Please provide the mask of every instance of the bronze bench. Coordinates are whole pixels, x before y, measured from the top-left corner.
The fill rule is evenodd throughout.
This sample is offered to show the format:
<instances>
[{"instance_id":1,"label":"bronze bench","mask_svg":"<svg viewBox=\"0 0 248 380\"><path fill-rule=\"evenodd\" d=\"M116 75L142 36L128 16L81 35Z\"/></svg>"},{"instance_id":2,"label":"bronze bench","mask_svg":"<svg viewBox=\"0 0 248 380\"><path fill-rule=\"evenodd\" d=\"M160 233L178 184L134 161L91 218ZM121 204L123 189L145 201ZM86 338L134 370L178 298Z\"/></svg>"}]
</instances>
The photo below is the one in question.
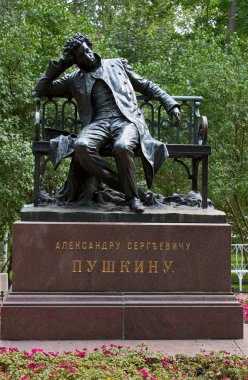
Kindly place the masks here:
<instances>
[{"instance_id":1,"label":"bronze bench","mask_svg":"<svg viewBox=\"0 0 248 380\"><path fill-rule=\"evenodd\" d=\"M183 165L187 172L188 178L192 183L191 189L196 192L198 191L198 169L200 162L202 167L201 180L202 208L207 208L208 186L208 157L211 153L211 147L207 144L208 124L206 116L200 116L199 109L200 104L204 99L199 96L175 96L174 98L181 106L181 122L178 124L175 119L170 119L161 105L157 102L153 102L144 96L138 96L139 105L143 112L151 134L156 139L166 142L170 158ZM33 153L35 157L34 188L34 206L37 207L39 202L40 180L45 164L42 165L42 158L46 158L45 162L47 162L50 151L50 139L61 134L77 133L81 129L81 125L77 111L77 106L73 99L57 98L50 99L46 98L42 99L36 97L36 115L35 138L33 145ZM182 159L191 159L191 167L189 167Z\"/></svg>"}]
</instances>

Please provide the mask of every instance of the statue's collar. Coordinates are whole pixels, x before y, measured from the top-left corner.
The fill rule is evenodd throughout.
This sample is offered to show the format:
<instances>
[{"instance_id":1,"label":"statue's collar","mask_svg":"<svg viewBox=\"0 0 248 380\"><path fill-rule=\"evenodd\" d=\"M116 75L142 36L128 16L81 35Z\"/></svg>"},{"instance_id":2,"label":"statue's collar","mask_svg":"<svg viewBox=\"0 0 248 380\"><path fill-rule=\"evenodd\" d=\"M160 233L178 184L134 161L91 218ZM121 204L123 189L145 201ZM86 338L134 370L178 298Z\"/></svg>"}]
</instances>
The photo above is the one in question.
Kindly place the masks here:
<instances>
[{"instance_id":1,"label":"statue's collar","mask_svg":"<svg viewBox=\"0 0 248 380\"><path fill-rule=\"evenodd\" d=\"M101 66L101 56L99 54L95 53L94 54L95 58L96 57L97 62L95 66L92 70L88 71L83 70L85 69L80 69L80 76L84 76L87 73L93 73L97 71Z\"/></svg>"}]
</instances>

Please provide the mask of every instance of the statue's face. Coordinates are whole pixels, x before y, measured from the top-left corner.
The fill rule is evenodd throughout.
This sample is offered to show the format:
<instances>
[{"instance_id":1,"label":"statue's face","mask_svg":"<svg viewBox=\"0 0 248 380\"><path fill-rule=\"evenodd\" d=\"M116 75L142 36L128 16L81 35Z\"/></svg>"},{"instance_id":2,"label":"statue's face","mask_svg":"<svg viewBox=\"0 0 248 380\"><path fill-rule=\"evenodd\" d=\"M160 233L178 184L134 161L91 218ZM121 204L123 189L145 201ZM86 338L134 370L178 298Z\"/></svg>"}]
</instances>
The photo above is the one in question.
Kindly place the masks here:
<instances>
[{"instance_id":1,"label":"statue's face","mask_svg":"<svg viewBox=\"0 0 248 380\"><path fill-rule=\"evenodd\" d=\"M74 50L73 54L75 58L75 62L78 67L87 70L93 68L96 62L96 58L95 58L93 50L88 46L86 42L83 42L79 47Z\"/></svg>"}]
</instances>

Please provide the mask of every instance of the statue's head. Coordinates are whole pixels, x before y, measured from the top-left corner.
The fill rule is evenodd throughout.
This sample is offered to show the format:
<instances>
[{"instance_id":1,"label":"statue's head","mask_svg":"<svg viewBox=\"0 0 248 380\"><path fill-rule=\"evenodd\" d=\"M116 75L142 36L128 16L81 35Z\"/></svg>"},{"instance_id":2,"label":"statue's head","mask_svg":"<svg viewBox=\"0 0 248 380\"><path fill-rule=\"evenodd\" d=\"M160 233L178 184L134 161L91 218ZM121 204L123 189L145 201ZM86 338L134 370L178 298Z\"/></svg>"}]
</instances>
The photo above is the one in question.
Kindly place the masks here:
<instances>
[{"instance_id":1,"label":"statue's head","mask_svg":"<svg viewBox=\"0 0 248 380\"><path fill-rule=\"evenodd\" d=\"M76 34L69 38L65 45L64 50L64 56L71 55L73 55L74 59L76 65L81 68L86 70L89 69L94 66L96 62L96 58L92 49L93 48L93 44L91 39L86 35L78 32Z\"/></svg>"}]
</instances>

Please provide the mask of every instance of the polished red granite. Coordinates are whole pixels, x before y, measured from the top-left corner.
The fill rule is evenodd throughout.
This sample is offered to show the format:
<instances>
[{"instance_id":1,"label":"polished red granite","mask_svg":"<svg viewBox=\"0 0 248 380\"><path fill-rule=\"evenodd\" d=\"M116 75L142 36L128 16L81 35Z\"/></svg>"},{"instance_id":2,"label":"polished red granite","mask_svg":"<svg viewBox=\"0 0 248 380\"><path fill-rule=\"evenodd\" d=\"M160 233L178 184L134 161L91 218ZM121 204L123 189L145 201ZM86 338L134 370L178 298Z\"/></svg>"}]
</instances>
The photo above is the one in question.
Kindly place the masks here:
<instances>
[{"instance_id":1,"label":"polished red granite","mask_svg":"<svg viewBox=\"0 0 248 380\"><path fill-rule=\"evenodd\" d=\"M119 294L95 294L89 293L79 294L67 293L61 294L55 293L51 294L45 293L10 293L2 311L2 339L19 340L76 340L83 339L88 340L109 339L150 340L169 339L241 339L243 335L242 309L232 294L171 294L159 293L155 294L141 293L131 294L127 293Z\"/></svg>"},{"instance_id":2,"label":"polished red granite","mask_svg":"<svg viewBox=\"0 0 248 380\"><path fill-rule=\"evenodd\" d=\"M85 223L17 222L14 226L13 269L13 291L57 292L104 292L108 291L125 292L212 292L216 291L229 292L231 287L230 269L230 260L231 234L229 224L167 224L113 223Z\"/></svg>"},{"instance_id":3,"label":"polished red granite","mask_svg":"<svg viewBox=\"0 0 248 380\"><path fill-rule=\"evenodd\" d=\"M181 223L156 223L153 216L151 223L127 222L53 221L22 221L14 224L13 247L13 287L5 299L2 309L1 338L8 340L75 340L152 339L241 339L243 335L243 323L242 308L231 292L231 253L231 227L217 218L214 224L215 215L211 215L211 223L201 223L197 215L194 223ZM177 220L181 219L181 215L177 215Z\"/></svg>"}]
</instances>

